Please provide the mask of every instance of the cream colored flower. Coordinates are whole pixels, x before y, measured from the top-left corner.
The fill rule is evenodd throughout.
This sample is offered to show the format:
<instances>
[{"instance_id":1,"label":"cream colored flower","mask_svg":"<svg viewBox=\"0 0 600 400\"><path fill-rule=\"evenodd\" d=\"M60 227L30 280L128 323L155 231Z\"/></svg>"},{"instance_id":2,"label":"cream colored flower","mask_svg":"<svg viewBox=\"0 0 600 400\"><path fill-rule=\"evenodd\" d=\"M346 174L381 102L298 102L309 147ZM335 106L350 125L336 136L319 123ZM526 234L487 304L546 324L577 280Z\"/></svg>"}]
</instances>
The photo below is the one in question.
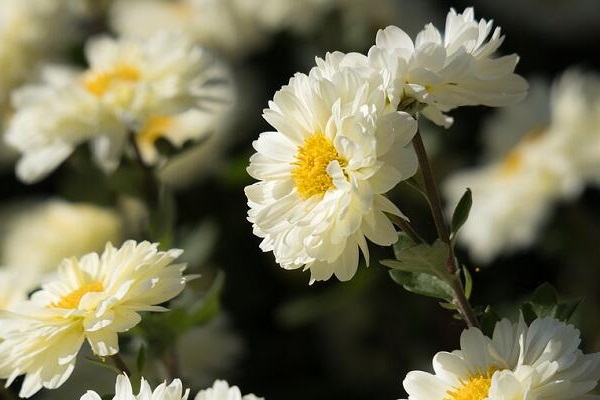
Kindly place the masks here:
<instances>
[{"instance_id":1,"label":"cream colored flower","mask_svg":"<svg viewBox=\"0 0 600 400\"><path fill-rule=\"evenodd\" d=\"M386 214L403 215L383 194L416 172L416 158L409 144L416 131L416 121L408 114L389 109L379 75L366 67L366 58L357 54L332 53L323 60L317 59L317 65L308 75L296 74L287 85L277 92L263 116L277 131L262 133L253 145L257 152L250 159L249 174L260 181L245 188L250 208L248 218L253 224L255 234L263 239L261 246L262 251L273 251L277 262L285 269L303 268L311 273L310 281L328 280L334 273L339 280L349 280L355 274L359 261L359 247L368 262L367 238L378 245L389 245L397 241L397 234Z\"/></svg>"},{"instance_id":2,"label":"cream colored flower","mask_svg":"<svg viewBox=\"0 0 600 400\"><path fill-rule=\"evenodd\" d=\"M115 386L115 394L112 399L115 400L187 400L189 393L189 388L183 392L182 382L178 379L174 379L168 386L165 381L153 390L148 383L142 376L141 380L140 389L138 394L134 395L130 380L126 375L118 375ZM87 391L79 400L100 400L103 398L94 391Z\"/></svg>"},{"instance_id":3,"label":"cream colored flower","mask_svg":"<svg viewBox=\"0 0 600 400\"><path fill-rule=\"evenodd\" d=\"M413 107L415 102L420 105L422 114L437 124L449 127L453 120L444 113L456 107L470 105L505 106L517 102L525 96L527 89L527 82L513 71L519 59L515 54L493 58L493 54L500 46L503 40L499 28L492 29L492 22L482 19L476 22L472 8L468 8L461 14L457 14L452 8L448 15L444 33L439 32L432 24L428 24L417 36L414 42L407 34L397 27L390 26L378 32L375 45L369 50L369 57L374 67L379 68L386 79L388 94L393 105L398 105L402 108Z\"/></svg>"},{"instance_id":4,"label":"cream colored flower","mask_svg":"<svg viewBox=\"0 0 600 400\"><path fill-rule=\"evenodd\" d=\"M240 389L236 386L230 386L226 381L222 380L216 380L211 388L206 389L199 392L195 396L194 400L264 400L258 397L253 394L244 395L242 396Z\"/></svg>"},{"instance_id":5,"label":"cream colored flower","mask_svg":"<svg viewBox=\"0 0 600 400\"><path fill-rule=\"evenodd\" d=\"M117 40L106 37L92 39L85 48L90 69L82 73L55 68L46 70L44 84L23 88L16 93L14 103L16 111L6 135L7 142L23 154L17 166L17 175L26 182L33 182L42 178L63 162L79 144L89 142L94 159L105 171L110 172L116 168L131 136L136 142L146 163L155 165L159 159L153 147L158 138L165 138L178 147L184 139L202 137L207 131L201 130L174 133L182 130L172 126L176 115L191 110L204 114L208 121L218 116L231 99L231 89L226 71L211 55L182 35L161 32L144 39L125 39Z\"/></svg>"},{"instance_id":6,"label":"cream colored flower","mask_svg":"<svg viewBox=\"0 0 600 400\"><path fill-rule=\"evenodd\" d=\"M444 183L444 192L448 200L449 214L468 186L473 194L473 204L469 218L459 233L458 242L468 247L473 258L478 262L487 263L500 254L524 248L532 244L536 239L541 226L556 203L570 200L579 194L586 185L598 183L600 166L597 155L600 149L600 77L575 71L568 71L556 82L551 91L549 105L547 84L536 81L532 95L523 104L500 111L487 124L483 135L487 139L486 164L452 174Z\"/></svg>"},{"instance_id":7,"label":"cream colored flower","mask_svg":"<svg viewBox=\"0 0 600 400\"><path fill-rule=\"evenodd\" d=\"M121 248L116 249L109 243L102 255L90 253L79 259L73 258L64 260L59 267L57 280L45 284L29 300L18 304L0 315L0 377L8 380L8 385L19 375L26 375L20 392L20 397L30 397L43 387L58 388L70 375L74 367L77 355L84 340L89 343L94 353L100 356L109 356L119 352L118 333L129 330L141 321L140 311L165 311L165 307L157 306L178 295L184 288L186 279L182 274L185 264L173 264L174 259L181 255L181 250L158 251L155 243L127 241Z\"/></svg>"},{"instance_id":8,"label":"cream colored flower","mask_svg":"<svg viewBox=\"0 0 600 400\"><path fill-rule=\"evenodd\" d=\"M154 0L123 0L115 2L111 10L110 17L112 28L121 35L130 36L146 36L159 30L166 29L183 31L199 43L226 53L232 57L239 57L263 45L274 33L287 29L298 31L307 31L316 25L330 8L334 0L306 0L301 2L293 0L178 0L174 1Z\"/></svg>"},{"instance_id":9,"label":"cream colored flower","mask_svg":"<svg viewBox=\"0 0 600 400\"><path fill-rule=\"evenodd\" d=\"M53 199L47 201L28 204L24 207L10 210L10 215L6 217L0 253L1 264L20 270L22 274L27 271L37 275L54 271L62 259L72 256L78 257L90 252L102 250L106 242L121 243L124 228L117 213L113 210L84 203L70 203L63 200Z\"/></svg>"},{"instance_id":10,"label":"cream colored flower","mask_svg":"<svg viewBox=\"0 0 600 400\"><path fill-rule=\"evenodd\" d=\"M407 400L520 400L531 399L542 400L595 398L584 396L594 388L600 375L600 353L584 354L578 348L580 342L579 331L572 326L551 318L535 319L528 328L521 320L517 325L504 320L497 323L492 338L485 337L478 328L473 328L463 331L460 340L461 349L450 352L438 352L433 359L434 374L421 371L410 371L404 380L403 385L409 396Z\"/></svg>"}]
</instances>

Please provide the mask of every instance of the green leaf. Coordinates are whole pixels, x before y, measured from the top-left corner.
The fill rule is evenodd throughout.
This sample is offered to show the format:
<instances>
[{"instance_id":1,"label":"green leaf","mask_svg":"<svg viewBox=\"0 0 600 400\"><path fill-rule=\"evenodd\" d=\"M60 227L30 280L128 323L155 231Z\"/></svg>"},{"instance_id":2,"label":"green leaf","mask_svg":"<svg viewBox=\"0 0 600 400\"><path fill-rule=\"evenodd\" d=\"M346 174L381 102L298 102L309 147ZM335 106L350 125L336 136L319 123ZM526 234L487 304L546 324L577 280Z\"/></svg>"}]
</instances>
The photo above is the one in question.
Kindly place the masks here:
<instances>
[{"instance_id":1,"label":"green leaf","mask_svg":"<svg viewBox=\"0 0 600 400\"><path fill-rule=\"evenodd\" d=\"M528 324L537 318L552 317L562 321L568 321L576 310L581 301L580 299L565 301L560 301L558 294L553 286L548 283L544 283L535 289L530 299L521 305L521 311L525 319Z\"/></svg>"},{"instance_id":2,"label":"green leaf","mask_svg":"<svg viewBox=\"0 0 600 400\"><path fill-rule=\"evenodd\" d=\"M220 298L224 286L225 278L224 272L219 271L205 295L191 307L188 318L191 325L196 326L202 325L206 323L219 313L220 309Z\"/></svg>"},{"instance_id":3,"label":"green leaf","mask_svg":"<svg viewBox=\"0 0 600 400\"><path fill-rule=\"evenodd\" d=\"M143 371L145 366L146 360L146 350L144 345L142 344L140 347L136 360L136 364L137 372L138 374L143 375Z\"/></svg>"},{"instance_id":4,"label":"green leaf","mask_svg":"<svg viewBox=\"0 0 600 400\"><path fill-rule=\"evenodd\" d=\"M462 269L464 277L465 277L464 288L465 297L469 300L472 291L473 283L472 277L470 273L467 268L463 265Z\"/></svg>"},{"instance_id":5,"label":"green leaf","mask_svg":"<svg viewBox=\"0 0 600 400\"><path fill-rule=\"evenodd\" d=\"M577 299L571 301L558 304L555 315L555 319L556 318L562 321L569 321L572 316L578 307L581 303L581 299Z\"/></svg>"},{"instance_id":6,"label":"green leaf","mask_svg":"<svg viewBox=\"0 0 600 400\"><path fill-rule=\"evenodd\" d=\"M446 269L446 263L449 255L448 246L440 240L437 240L431 245L423 243L404 249L396 256L397 260L383 260L382 264L391 268L409 272L424 272L432 274L444 279L449 277L452 278Z\"/></svg>"},{"instance_id":7,"label":"green leaf","mask_svg":"<svg viewBox=\"0 0 600 400\"><path fill-rule=\"evenodd\" d=\"M471 191L468 187L465 192L459 201L453 213L451 221L451 236L454 237L467 220L472 204L472 195Z\"/></svg>"},{"instance_id":8,"label":"green leaf","mask_svg":"<svg viewBox=\"0 0 600 400\"><path fill-rule=\"evenodd\" d=\"M389 271L391 278L397 283L402 286L407 290L417 294L441 299L451 303L454 293L452 289L448 283L434 275L426 273L394 269Z\"/></svg>"},{"instance_id":9,"label":"green leaf","mask_svg":"<svg viewBox=\"0 0 600 400\"><path fill-rule=\"evenodd\" d=\"M393 249L396 259L399 259L404 251L410 248L415 247L414 241L404 232L398 232L398 238L397 242L393 245Z\"/></svg>"},{"instance_id":10,"label":"green leaf","mask_svg":"<svg viewBox=\"0 0 600 400\"><path fill-rule=\"evenodd\" d=\"M492 337L493 331L495 327L497 322L501 320L500 316L489 306L488 306L479 317L480 327L482 332L488 337Z\"/></svg>"}]
</instances>

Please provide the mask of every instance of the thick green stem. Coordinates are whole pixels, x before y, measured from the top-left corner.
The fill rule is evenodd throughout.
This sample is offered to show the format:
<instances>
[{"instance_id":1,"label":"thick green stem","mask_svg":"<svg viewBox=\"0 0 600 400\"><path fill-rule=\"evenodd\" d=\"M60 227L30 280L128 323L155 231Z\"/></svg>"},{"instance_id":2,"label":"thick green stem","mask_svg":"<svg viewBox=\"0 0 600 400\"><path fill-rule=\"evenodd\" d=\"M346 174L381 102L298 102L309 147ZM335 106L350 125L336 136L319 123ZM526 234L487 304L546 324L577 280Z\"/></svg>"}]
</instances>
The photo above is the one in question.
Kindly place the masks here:
<instances>
[{"instance_id":1,"label":"thick green stem","mask_svg":"<svg viewBox=\"0 0 600 400\"><path fill-rule=\"evenodd\" d=\"M448 245L449 254L445 266L450 274L455 277L452 284L452 288L455 296L455 302L461 315L469 327L478 327L479 323L471 306L465 295L461 281L458 277L458 270L452 242L451 243L449 232L443 214L442 206L440 197L433 173L420 132L417 130L412 142L418 159L419 165L423 178L431 212L439 238Z\"/></svg>"}]
</instances>

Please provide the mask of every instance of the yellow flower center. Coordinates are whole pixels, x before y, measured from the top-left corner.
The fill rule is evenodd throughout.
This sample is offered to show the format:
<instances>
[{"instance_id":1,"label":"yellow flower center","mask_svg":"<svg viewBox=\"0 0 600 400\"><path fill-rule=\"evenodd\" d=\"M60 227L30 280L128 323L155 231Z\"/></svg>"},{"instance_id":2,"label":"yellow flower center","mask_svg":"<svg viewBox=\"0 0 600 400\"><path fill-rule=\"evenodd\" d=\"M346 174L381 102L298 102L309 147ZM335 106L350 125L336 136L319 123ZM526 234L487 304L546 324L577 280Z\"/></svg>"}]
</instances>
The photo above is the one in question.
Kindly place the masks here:
<instances>
[{"instance_id":1,"label":"yellow flower center","mask_svg":"<svg viewBox=\"0 0 600 400\"><path fill-rule=\"evenodd\" d=\"M77 308L82 297L86 294L90 292L100 292L104 290L104 288L102 284L98 282L90 282L64 296L57 302L52 303L49 307L58 308L63 308L72 309Z\"/></svg>"},{"instance_id":2,"label":"yellow flower center","mask_svg":"<svg viewBox=\"0 0 600 400\"><path fill-rule=\"evenodd\" d=\"M508 153L502 162L501 171L501 176L508 177L514 175L519 171L523 163L522 157L519 153L518 149L514 149Z\"/></svg>"},{"instance_id":3,"label":"yellow flower center","mask_svg":"<svg viewBox=\"0 0 600 400\"><path fill-rule=\"evenodd\" d=\"M96 72L90 71L86 73L83 80L85 88L94 95L99 97L112 87L124 84L125 83L132 83L136 81L140 78L140 72L137 67L127 64L120 64L115 68L105 71L98 71Z\"/></svg>"},{"instance_id":4,"label":"yellow flower center","mask_svg":"<svg viewBox=\"0 0 600 400\"><path fill-rule=\"evenodd\" d=\"M142 127L139 131L137 135L138 141L149 144L152 144L165 133L170 126L172 122L173 118L168 116L155 116L147 119Z\"/></svg>"},{"instance_id":5,"label":"yellow flower center","mask_svg":"<svg viewBox=\"0 0 600 400\"><path fill-rule=\"evenodd\" d=\"M502 162L500 171L502 176L506 178L510 177L518 173L523 166L523 157L521 153L524 148L537 141L543 136L544 130L540 128L535 128L523 135L523 137L517 144L505 157Z\"/></svg>"},{"instance_id":6,"label":"yellow flower center","mask_svg":"<svg viewBox=\"0 0 600 400\"><path fill-rule=\"evenodd\" d=\"M496 369L492 367L489 368L487 373L483 374L475 374L465 380L460 379L460 386L454 388L446 392L448 396L442 400L482 400L488 397L489 390L491 385L492 376Z\"/></svg>"},{"instance_id":7,"label":"yellow flower center","mask_svg":"<svg viewBox=\"0 0 600 400\"><path fill-rule=\"evenodd\" d=\"M327 166L336 159L342 168L347 166L347 161L339 155L332 142L323 133L316 133L306 139L297 152L296 159L292 164L296 166L292 171L292 176L299 194L303 199L307 199L315 195L322 195L329 189L333 187L333 180L327 172Z\"/></svg>"}]
</instances>

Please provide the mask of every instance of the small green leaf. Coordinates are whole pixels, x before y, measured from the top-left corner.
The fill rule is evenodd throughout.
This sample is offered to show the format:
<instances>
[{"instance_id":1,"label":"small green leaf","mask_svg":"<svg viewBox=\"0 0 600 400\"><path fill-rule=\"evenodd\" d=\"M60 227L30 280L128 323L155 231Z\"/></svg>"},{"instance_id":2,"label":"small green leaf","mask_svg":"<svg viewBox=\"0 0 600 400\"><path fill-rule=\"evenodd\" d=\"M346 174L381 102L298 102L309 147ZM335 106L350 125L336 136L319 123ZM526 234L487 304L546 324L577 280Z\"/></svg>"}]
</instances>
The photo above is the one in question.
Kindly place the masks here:
<instances>
[{"instance_id":1,"label":"small green leaf","mask_svg":"<svg viewBox=\"0 0 600 400\"><path fill-rule=\"evenodd\" d=\"M558 294L553 286L548 283L544 283L535 289L530 299L521 305L521 310L527 323L531 323L535 318L552 317L562 321L568 321L576 310L581 301L580 299L565 301L560 301Z\"/></svg>"},{"instance_id":2,"label":"small green leaf","mask_svg":"<svg viewBox=\"0 0 600 400\"><path fill-rule=\"evenodd\" d=\"M407 290L417 294L441 299L447 302L451 302L454 296L454 292L448 283L434 275L427 273L425 273L399 270L397 269L392 269L389 272L392 279Z\"/></svg>"},{"instance_id":3,"label":"small green leaf","mask_svg":"<svg viewBox=\"0 0 600 400\"><path fill-rule=\"evenodd\" d=\"M207 292L196 304L192 305L189 315L189 321L191 325L196 326L205 324L218 314L220 307L220 297L224 286L225 278L225 274L221 271L219 271Z\"/></svg>"},{"instance_id":4,"label":"small green leaf","mask_svg":"<svg viewBox=\"0 0 600 400\"><path fill-rule=\"evenodd\" d=\"M440 302L439 305L443 308L454 311L458 309L457 305L453 303L447 302Z\"/></svg>"},{"instance_id":5,"label":"small green leaf","mask_svg":"<svg viewBox=\"0 0 600 400\"><path fill-rule=\"evenodd\" d=\"M479 317L480 327L482 332L488 337L492 337L493 332L497 322L501 320L500 316L493 310L488 306Z\"/></svg>"},{"instance_id":6,"label":"small green leaf","mask_svg":"<svg viewBox=\"0 0 600 400\"><path fill-rule=\"evenodd\" d=\"M454 278L446 269L446 265L449 255L449 250L446 244L438 240L431 245L427 244L421 244L410 247L403 250L397 255L397 260L385 260L381 261L382 264L393 269L408 272L431 274L446 282L452 282Z\"/></svg>"},{"instance_id":7,"label":"small green leaf","mask_svg":"<svg viewBox=\"0 0 600 400\"><path fill-rule=\"evenodd\" d=\"M137 372L139 375L143 375L143 371L145 366L146 358L146 350L144 345L142 344L140 347L136 360L136 364Z\"/></svg>"},{"instance_id":8,"label":"small green leaf","mask_svg":"<svg viewBox=\"0 0 600 400\"><path fill-rule=\"evenodd\" d=\"M407 234L403 232L398 232L398 238L397 242L393 245L393 249L396 259L399 259L404 251L415 246L414 242Z\"/></svg>"},{"instance_id":9,"label":"small green leaf","mask_svg":"<svg viewBox=\"0 0 600 400\"><path fill-rule=\"evenodd\" d=\"M465 192L459 201L453 213L451 221L451 235L454 237L467 220L472 204L472 195L471 191L468 187Z\"/></svg>"},{"instance_id":10,"label":"small green leaf","mask_svg":"<svg viewBox=\"0 0 600 400\"><path fill-rule=\"evenodd\" d=\"M562 321L569 321L572 316L578 307L581 303L581 299L577 299L572 301L561 303L557 307L555 317Z\"/></svg>"},{"instance_id":11,"label":"small green leaf","mask_svg":"<svg viewBox=\"0 0 600 400\"><path fill-rule=\"evenodd\" d=\"M89 357L84 357L87 361L93 364L103 368L108 369L119 374L121 373L121 370L111 363L108 363L102 359L98 359Z\"/></svg>"},{"instance_id":12,"label":"small green leaf","mask_svg":"<svg viewBox=\"0 0 600 400\"><path fill-rule=\"evenodd\" d=\"M521 312L521 313L526 324L529 325L537 318L536 312L535 312L531 303L523 303L520 308Z\"/></svg>"},{"instance_id":13,"label":"small green leaf","mask_svg":"<svg viewBox=\"0 0 600 400\"><path fill-rule=\"evenodd\" d=\"M467 268L463 265L462 269L464 277L465 277L464 288L465 297L469 300L471 295L473 284L472 277L470 273Z\"/></svg>"}]
</instances>

